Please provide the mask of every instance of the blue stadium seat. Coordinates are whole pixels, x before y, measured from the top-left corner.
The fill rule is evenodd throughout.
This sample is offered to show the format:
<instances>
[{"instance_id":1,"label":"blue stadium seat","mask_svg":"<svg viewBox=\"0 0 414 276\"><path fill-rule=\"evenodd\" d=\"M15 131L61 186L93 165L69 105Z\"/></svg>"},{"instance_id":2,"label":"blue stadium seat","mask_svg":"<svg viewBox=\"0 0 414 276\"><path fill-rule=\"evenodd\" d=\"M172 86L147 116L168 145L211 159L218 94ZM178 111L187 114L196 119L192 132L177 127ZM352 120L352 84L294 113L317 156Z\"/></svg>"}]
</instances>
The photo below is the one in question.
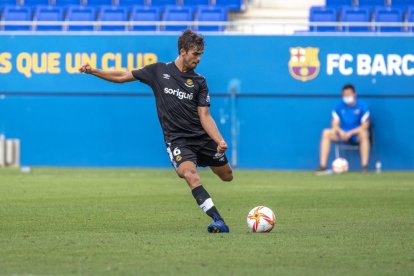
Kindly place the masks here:
<instances>
[{"instance_id":1,"label":"blue stadium seat","mask_svg":"<svg viewBox=\"0 0 414 276\"><path fill-rule=\"evenodd\" d=\"M32 19L32 11L30 7L18 6L12 5L14 6L6 6L4 7L3 16L3 20L5 21L4 28L5 31L30 31L31 29L30 23ZM7 25L7 21L27 21L29 25L12 26L14 25Z\"/></svg>"},{"instance_id":2,"label":"blue stadium seat","mask_svg":"<svg viewBox=\"0 0 414 276\"><path fill-rule=\"evenodd\" d=\"M0 8L2 8L6 6L6 5L9 6L17 5L19 4L17 0L0 0Z\"/></svg>"},{"instance_id":3,"label":"blue stadium seat","mask_svg":"<svg viewBox=\"0 0 414 276\"><path fill-rule=\"evenodd\" d=\"M414 24L414 5L413 7L409 7L407 11L407 22L413 24ZM410 27L407 29L411 32L413 32L414 31L414 27Z\"/></svg>"},{"instance_id":4,"label":"blue stadium seat","mask_svg":"<svg viewBox=\"0 0 414 276\"><path fill-rule=\"evenodd\" d=\"M145 0L119 0L118 4L121 6L131 6L129 7L136 6L145 6L147 5L147 1Z\"/></svg>"},{"instance_id":5,"label":"blue stadium seat","mask_svg":"<svg viewBox=\"0 0 414 276\"><path fill-rule=\"evenodd\" d=\"M326 0L326 6L331 7L349 6L351 6L355 3L354 2L353 0Z\"/></svg>"},{"instance_id":6,"label":"blue stadium seat","mask_svg":"<svg viewBox=\"0 0 414 276\"><path fill-rule=\"evenodd\" d=\"M386 0L358 0L359 6L386 6Z\"/></svg>"},{"instance_id":7,"label":"blue stadium seat","mask_svg":"<svg viewBox=\"0 0 414 276\"><path fill-rule=\"evenodd\" d=\"M310 16L309 18L310 22L320 22L333 23L331 24L337 23L337 11L335 8L329 7L311 7L310 12ZM335 26L310 26L310 31L325 32L335 32L337 31L337 27Z\"/></svg>"},{"instance_id":8,"label":"blue stadium seat","mask_svg":"<svg viewBox=\"0 0 414 276\"><path fill-rule=\"evenodd\" d=\"M42 5L44 6L52 4L50 0L23 0L23 4L24 6L28 6L32 7Z\"/></svg>"},{"instance_id":9,"label":"blue stadium seat","mask_svg":"<svg viewBox=\"0 0 414 276\"><path fill-rule=\"evenodd\" d=\"M403 23L403 10L398 8L391 8L387 7L389 8L377 8L375 11L374 20L379 23L383 22L396 23ZM377 27L377 31L382 32L400 32L404 31L404 27Z\"/></svg>"},{"instance_id":10,"label":"blue stadium seat","mask_svg":"<svg viewBox=\"0 0 414 276\"><path fill-rule=\"evenodd\" d=\"M187 6L195 8L201 6L210 6L212 4L210 0L183 0L183 6Z\"/></svg>"},{"instance_id":11,"label":"blue stadium seat","mask_svg":"<svg viewBox=\"0 0 414 276\"><path fill-rule=\"evenodd\" d=\"M167 6L176 6L178 5L177 0L150 0L150 5L154 7L160 7L165 8Z\"/></svg>"},{"instance_id":12,"label":"blue stadium seat","mask_svg":"<svg viewBox=\"0 0 414 276\"><path fill-rule=\"evenodd\" d=\"M4 8L6 7L4 6L14 6L20 4L15 0L0 0L0 20L1 20Z\"/></svg>"},{"instance_id":13,"label":"blue stadium seat","mask_svg":"<svg viewBox=\"0 0 414 276\"><path fill-rule=\"evenodd\" d=\"M197 10L196 17L196 21L201 22L227 21L228 20L227 11L227 10L223 8L217 7L202 6ZM226 27L217 25L209 26L203 26L199 25L198 27L198 31L202 32L215 31L224 31Z\"/></svg>"},{"instance_id":14,"label":"blue stadium seat","mask_svg":"<svg viewBox=\"0 0 414 276\"><path fill-rule=\"evenodd\" d=\"M96 9L95 7L83 6L71 6L69 7L68 7L66 19L68 21L95 21L96 19ZM67 30L70 31L93 31L95 27L91 24L79 25L73 25L69 24Z\"/></svg>"},{"instance_id":15,"label":"blue stadium seat","mask_svg":"<svg viewBox=\"0 0 414 276\"><path fill-rule=\"evenodd\" d=\"M166 21L193 21L193 11L191 8L187 7L176 7L168 6L165 8L164 19ZM185 25L177 25L173 26L165 26L165 31L183 31L189 28L191 28L191 26Z\"/></svg>"},{"instance_id":16,"label":"blue stadium seat","mask_svg":"<svg viewBox=\"0 0 414 276\"><path fill-rule=\"evenodd\" d=\"M37 6L35 10L34 16L33 20L42 22L43 21L64 21L63 13L63 9L62 7L50 6ZM36 25L36 30L41 31L62 31L63 29L63 25L38 25L37 27Z\"/></svg>"},{"instance_id":17,"label":"blue stadium seat","mask_svg":"<svg viewBox=\"0 0 414 276\"><path fill-rule=\"evenodd\" d=\"M114 0L85 0L87 1L87 5L90 6L94 6L98 7L105 6L110 6L115 5Z\"/></svg>"},{"instance_id":18,"label":"blue stadium seat","mask_svg":"<svg viewBox=\"0 0 414 276\"><path fill-rule=\"evenodd\" d=\"M229 10L230 11L239 11L244 10L245 6L244 4L244 0L216 0L215 5L215 6L225 8Z\"/></svg>"},{"instance_id":19,"label":"blue stadium seat","mask_svg":"<svg viewBox=\"0 0 414 276\"><path fill-rule=\"evenodd\" d=\"M369 8L359 7L344 7L341 12L341 21L344 22L354 22L369 23L371 20L371 11ZM368 26L362 27L364 26L346 26L342 28L342 30L348 32L370 32L371 28Z\"/></svg>"},{"instance_id":20,"label":"blue stadium seat","mask_svg":"<svg viewBox=\"0 0 414 276\"><path fill-rule=\"evenodd\" d=\"M83 4L82 1L83 0L55 0L54 3L57 6L63 6L61 7L70 6L79 6Z\"/></svg>"},{"instance_id":21,"label":"blue stadium seat","mask_svg":"<svg viewBox=\"0 0 414 276\"><path fill-rule=\"evenodd\" d=\"M406 7L410 6L414 6L414 0L391 0L391 6L402 6Z\"/></svg>"},{"instance_id":22,"label":"blue stadium seat","mask_svg":"<svg viewBox=\"0 0 414 276\"><path fill-rule=\"evenodd\" d=\"M102 6L100 10L99 20L102 21L127 21L128 19L128 12L127 8L123 7L107 6ZM105 26L101 26L101 31L124 31L126 30L126 26L118 25L107 25Z\"/></svg>"},{"instance_id":23,"label":"blue stadium seat","mask_svg":"<svg viewBox=\"0 0 414 276\"><path fill-rule=\"evenodd\" d=\"M134 6L132 9L131 14L131 21L160 21L161 19L160 9L155 7L138 6ZM154 31L158 30L156 25L136 25L132 27L133 32L134 31Z\"/></svg>"}]
</instances>

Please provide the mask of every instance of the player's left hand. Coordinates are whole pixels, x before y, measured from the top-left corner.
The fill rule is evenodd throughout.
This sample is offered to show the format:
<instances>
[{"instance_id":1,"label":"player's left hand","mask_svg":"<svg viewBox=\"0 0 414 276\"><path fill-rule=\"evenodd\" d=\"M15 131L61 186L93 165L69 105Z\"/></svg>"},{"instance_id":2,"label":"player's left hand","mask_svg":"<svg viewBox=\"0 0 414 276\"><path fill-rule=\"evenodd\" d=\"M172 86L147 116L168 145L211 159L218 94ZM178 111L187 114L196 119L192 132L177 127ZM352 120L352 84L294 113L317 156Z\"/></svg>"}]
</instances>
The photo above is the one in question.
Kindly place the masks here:
<instances>
[{"instance_id":1,"label":"player's left hand","mask_svg":"<svg viewBox=\"0 0 414 276\"><path fill-rule=\"evenodd\" d=\"M353 134L349 132L345 132L343 136L344 141L348 141L350 139L352 135Z\"/></svg>"},{"instance_id":2,"label":"player's left hand","mask_svg":"<svg viewBox=\"0 0 414 276\"><path fill-rule=\"evenodd\" d=\"M217 152L219 153L223 153L227 150L228 146L226 142L223 140L221 140L218 144L217 148Z\"/></svg>"}]
</instances>

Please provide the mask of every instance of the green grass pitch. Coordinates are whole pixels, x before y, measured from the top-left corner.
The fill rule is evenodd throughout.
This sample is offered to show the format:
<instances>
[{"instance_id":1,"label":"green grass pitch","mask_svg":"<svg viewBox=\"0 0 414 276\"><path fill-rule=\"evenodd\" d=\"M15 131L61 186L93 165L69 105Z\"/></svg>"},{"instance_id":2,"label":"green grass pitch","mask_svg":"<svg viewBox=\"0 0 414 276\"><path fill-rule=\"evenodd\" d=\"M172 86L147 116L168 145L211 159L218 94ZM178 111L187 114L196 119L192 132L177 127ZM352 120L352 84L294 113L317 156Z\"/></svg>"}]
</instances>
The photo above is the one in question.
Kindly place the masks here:
<instances>
[{"instance_id":1,"label":"green grass pitch","mask_svg":"<svg viewBox=\"0 0 414 276\"><path fill-rule=\"evenodd\" d=\"M0 171L0 275L258 275L414 275L414 172L388 172L380 174L349 173L345 175L317 177L310 172L236 171L234 182L222 183L208 170L201 171L202 181L230 227L231 234L208 234L205 228L210 221L197 205L185 183L171 170L112 169L57 169L35 168L30 174L8 169ZM277 218L276 228L270 234L253 234L247 232L246 215L255 205L265 205L274 210Z\"/></svg>"}]
</instances>

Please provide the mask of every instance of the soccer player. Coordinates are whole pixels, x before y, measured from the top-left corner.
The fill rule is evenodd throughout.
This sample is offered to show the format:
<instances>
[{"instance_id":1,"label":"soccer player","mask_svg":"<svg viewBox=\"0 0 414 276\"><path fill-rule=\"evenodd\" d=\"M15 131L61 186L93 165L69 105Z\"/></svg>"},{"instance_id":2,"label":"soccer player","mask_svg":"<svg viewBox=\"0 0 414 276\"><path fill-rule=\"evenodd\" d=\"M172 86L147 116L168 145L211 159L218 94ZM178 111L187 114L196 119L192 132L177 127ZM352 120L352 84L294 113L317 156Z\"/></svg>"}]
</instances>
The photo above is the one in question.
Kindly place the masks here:
<instances>
[{"instance_id":1,"label":"soccer player","mask_svg":"<svg viewBox=\"0 0 414 276\"><path fill-rule=\"evenodd\" d=\"M327 161L331 145L331 141L343 141L360 145L360 152L362 169L363 173L367 171L370 147L369 136L369 128L370 112L364 102L357 100L355 86L348 84L342 88L342 101L337 104L336 108L332 112L332 128L323 130L320 145L320 166L316 173L320 175L330 173L327 169Z\"/></svg>"},{"instance_id":2,"label":"soccer player","mask_svg":"<svg viewBox=\"0 0 414 276\"><path fill-rule=\"evenodd\" d=\"M229 229L214 204L209 194L200 182L200 177L197 171L197 166L208 167L223 181L229 181L233 179L232 169L225 154L228 146L219 131L209 111L210 99L206 79L194 71L201 59L204 49L204 37L189 30L185 30L178 40L178 56L174 61L166 63L158 62L130 72L108 71L92 68L88 63L84 64L79 68L80 72L90 74L105 80L117 83L123 83L138 80L150 86L155 96L158 116L163 132L168 154L178 176L185 179L197 203L204 212L214 220L207 228L209 233L229 232Z\"/></svg>"}]
</instances>

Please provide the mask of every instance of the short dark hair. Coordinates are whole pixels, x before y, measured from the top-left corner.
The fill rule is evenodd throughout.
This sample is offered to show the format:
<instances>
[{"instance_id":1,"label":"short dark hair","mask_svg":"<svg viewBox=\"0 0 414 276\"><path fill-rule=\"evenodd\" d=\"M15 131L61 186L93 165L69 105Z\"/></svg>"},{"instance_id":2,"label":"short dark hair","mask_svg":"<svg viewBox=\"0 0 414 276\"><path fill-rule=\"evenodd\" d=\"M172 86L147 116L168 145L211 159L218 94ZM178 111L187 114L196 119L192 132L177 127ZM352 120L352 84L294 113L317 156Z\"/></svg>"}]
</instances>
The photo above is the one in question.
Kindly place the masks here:
<instances>
[{"instance_id":1,"label":"short dark hair","mask_svg":"<svg viewBox=\"0 0 414 276\"><path fill-rule=\"evenodd\" d=\"M356 91L354 85L350 84L347 84L343 86L342 91L342 92L347 89L351 89L355 95Z\"/></svg>"},{"instance_id":2,"label":"short dark hair","mask_svg":"<svg viewBox=\"0 0 414 276\"><path fill-rule=\"evenodd\" d=\"M191 49L195 47L197 49L203 49L205 44L204 37L200 34L198 34L188 29L189 30L185 30L179 38L178 41L178 54L182 48L186 51L186 52Z\"/></svg>"}]
</instances>

